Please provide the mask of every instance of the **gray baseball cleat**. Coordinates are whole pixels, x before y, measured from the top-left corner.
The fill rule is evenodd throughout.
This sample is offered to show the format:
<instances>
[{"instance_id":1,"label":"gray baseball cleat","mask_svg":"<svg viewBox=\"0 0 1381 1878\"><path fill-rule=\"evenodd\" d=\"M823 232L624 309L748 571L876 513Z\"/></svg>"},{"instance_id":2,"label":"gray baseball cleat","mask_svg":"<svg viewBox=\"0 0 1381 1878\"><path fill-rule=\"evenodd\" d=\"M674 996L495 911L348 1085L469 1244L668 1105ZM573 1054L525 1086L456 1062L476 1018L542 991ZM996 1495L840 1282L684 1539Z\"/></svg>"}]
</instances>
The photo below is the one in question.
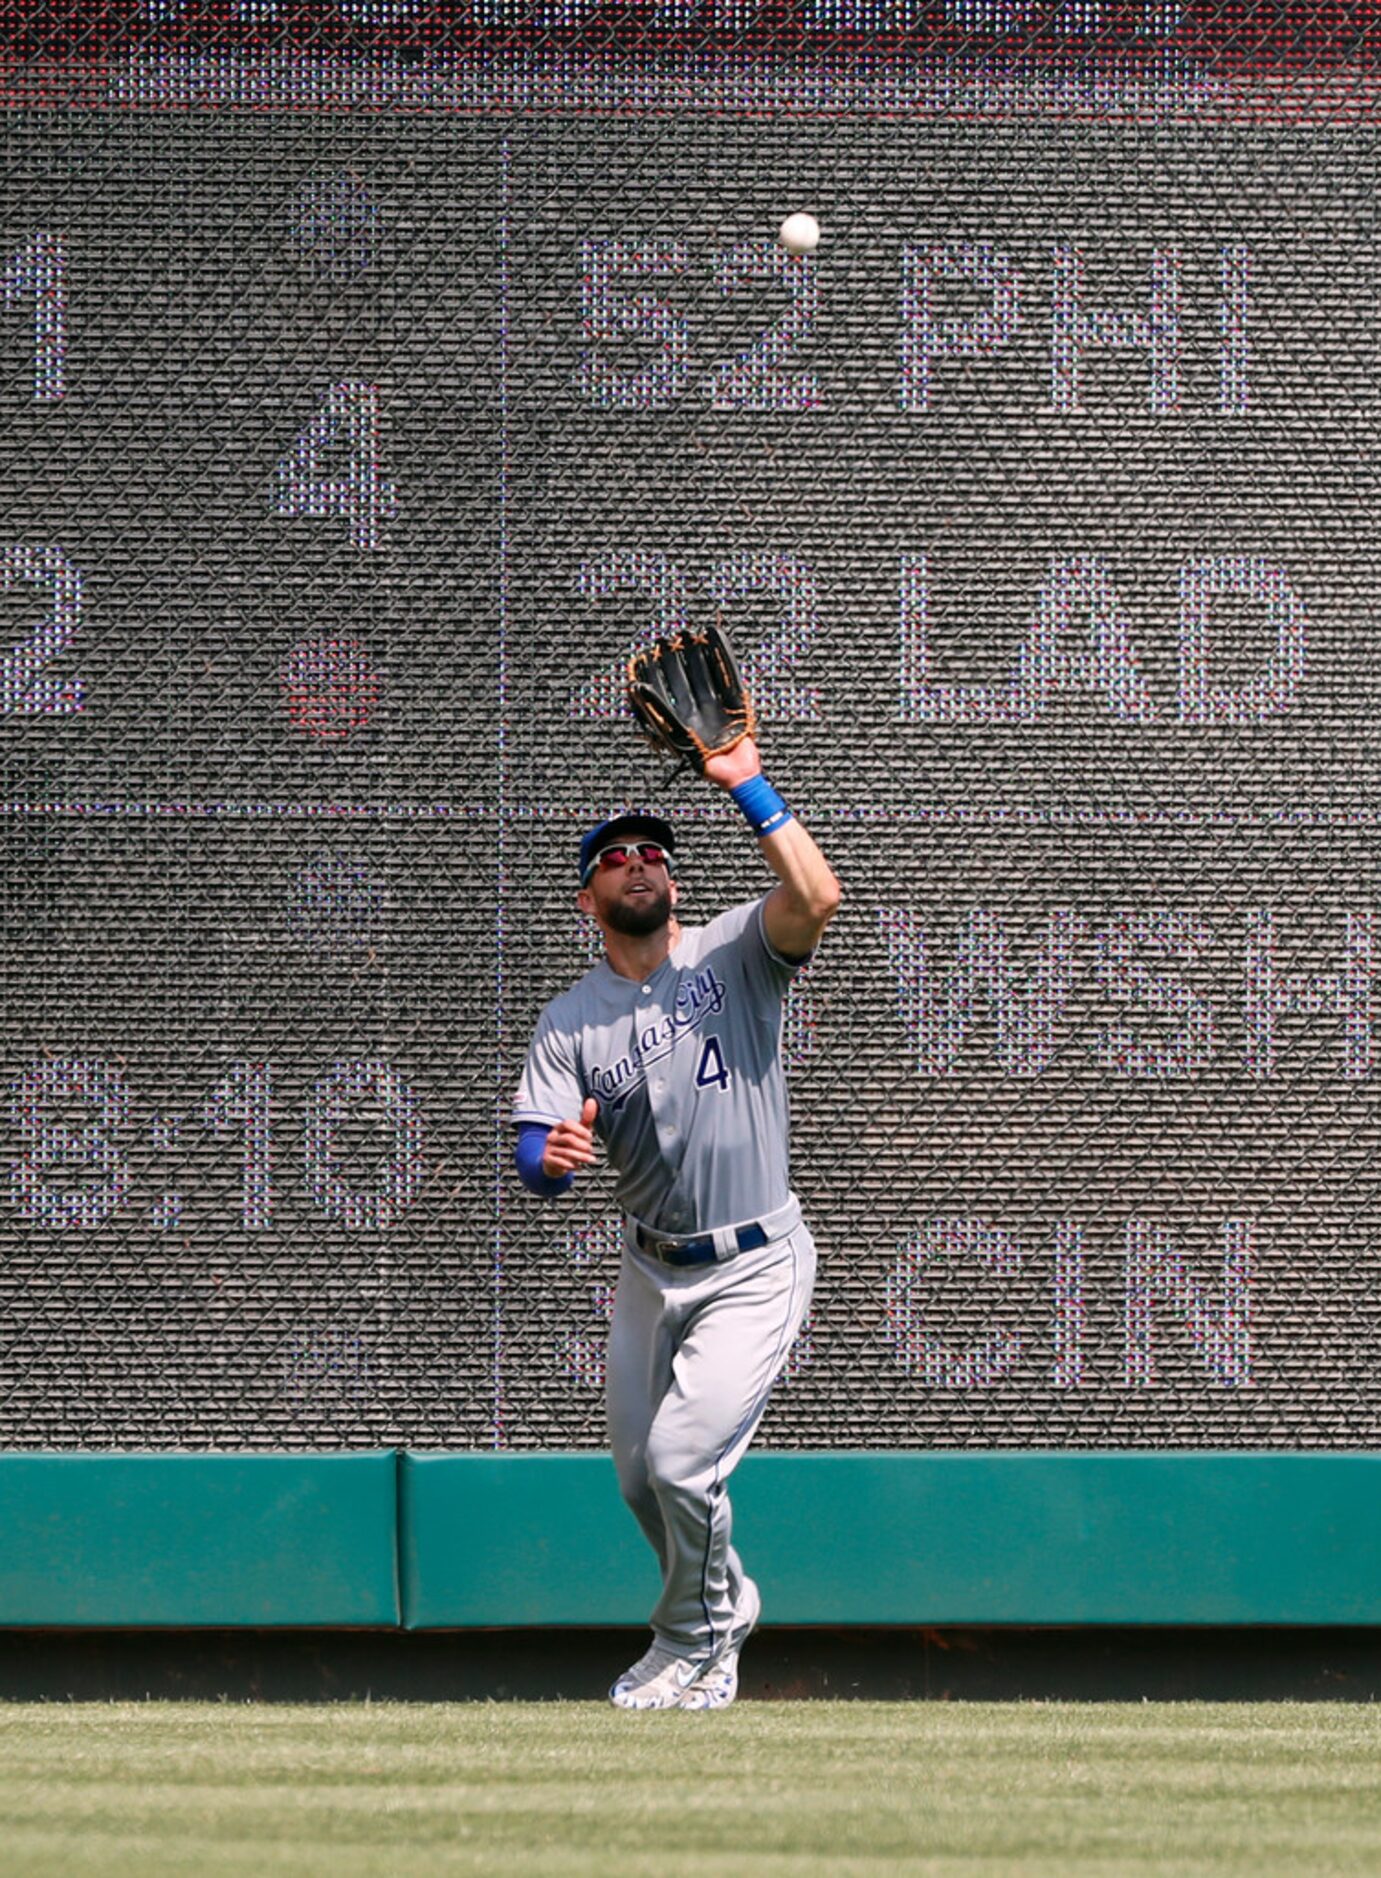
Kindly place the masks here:
<instances>
[{"instance_id":1,"label":"gray baseball cleat","mask_svg":"<svg viewBox=\"0 0 1381 1878\"><path fill-rule=\"evenodd\" d=\"M610 1691L610 1701L615 1705L627 1709L665 1709L679 1706L683 1695L714 1659L705 1656L687 1657L659 1640L655 1640L647 1652L617 1679Z\"/></svg>"},{"instance_id":2,"label":"gray baseball cleat","mask_svg":"<svg viewBox=\"0 0 1381 1878\"><path fill-rule=\"evenodd\" d=\"M735 1623L727 1646L686 1689L678 1701L681 1708L699 1710L721 1708L733 1702L737 1695L740 1651L760 1619L761 1601L755 1581L745 1578L735 1612Z\"/></svg>"}]
</instances>

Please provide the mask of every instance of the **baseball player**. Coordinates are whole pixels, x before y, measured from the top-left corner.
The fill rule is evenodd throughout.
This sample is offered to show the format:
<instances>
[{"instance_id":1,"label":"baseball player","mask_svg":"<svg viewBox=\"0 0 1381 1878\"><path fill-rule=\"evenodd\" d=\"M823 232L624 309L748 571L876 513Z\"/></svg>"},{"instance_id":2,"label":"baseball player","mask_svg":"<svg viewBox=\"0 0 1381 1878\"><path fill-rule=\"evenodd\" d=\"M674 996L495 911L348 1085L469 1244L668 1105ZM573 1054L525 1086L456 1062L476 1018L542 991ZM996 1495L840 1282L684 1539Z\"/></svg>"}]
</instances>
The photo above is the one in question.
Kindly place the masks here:
<instances>
[{"instance_id":1,"label":"baseball player","mask_svg":"<svg viewBox=\"0 0 1381 1878\"><path fill-rule=\"evenodd\" d=\"M541 1013L513 1108L520 1176L537 1194L560 1194L596 1159L596 1141L608 1155L627 1222L607 1357L607 1404L612 1451L622 1492L660 1560L664 1589L651 1617L652 1647L612 1685L611 1701L629 1709L721 1708L737 1694L739 1650L760 1616L759 1594L732 1545L728 1479L748 1445L810 1302L816 1251L789 1183L787 1103L780 1053L780 1006L793 975L809 958L840 900L839 884L819 849L763 775L756 742L746 734L727 751L707 753L699 767L741 807L778 882L763 898L732 908L698 929L679 925L674 831L657 816L627 812L599 824L580 843L578 905L602 930L605 958Z\"/></svg>"}]
</instances>

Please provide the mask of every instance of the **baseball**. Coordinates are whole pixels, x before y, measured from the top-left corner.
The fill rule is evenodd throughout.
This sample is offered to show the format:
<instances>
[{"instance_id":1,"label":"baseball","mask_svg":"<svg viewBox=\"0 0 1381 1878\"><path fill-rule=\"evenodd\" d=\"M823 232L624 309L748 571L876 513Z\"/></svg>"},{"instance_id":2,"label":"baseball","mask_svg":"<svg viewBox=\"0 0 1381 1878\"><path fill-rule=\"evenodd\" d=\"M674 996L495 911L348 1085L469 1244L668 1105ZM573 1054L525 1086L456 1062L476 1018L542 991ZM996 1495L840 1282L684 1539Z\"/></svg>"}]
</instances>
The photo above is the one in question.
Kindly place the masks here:
<instances>
[{"instance_id":1,"label":"baseball","mask_svg":"<svg viewBox=\"0 0 1381 1878\"><path fill-rule=\"evenodd\" d=\"M777 237L781 246L794 256L812 253L817 249L820 238L820 228L815 216L801 210L790 215L782 222Z\"/></svg>"}]
</instances>

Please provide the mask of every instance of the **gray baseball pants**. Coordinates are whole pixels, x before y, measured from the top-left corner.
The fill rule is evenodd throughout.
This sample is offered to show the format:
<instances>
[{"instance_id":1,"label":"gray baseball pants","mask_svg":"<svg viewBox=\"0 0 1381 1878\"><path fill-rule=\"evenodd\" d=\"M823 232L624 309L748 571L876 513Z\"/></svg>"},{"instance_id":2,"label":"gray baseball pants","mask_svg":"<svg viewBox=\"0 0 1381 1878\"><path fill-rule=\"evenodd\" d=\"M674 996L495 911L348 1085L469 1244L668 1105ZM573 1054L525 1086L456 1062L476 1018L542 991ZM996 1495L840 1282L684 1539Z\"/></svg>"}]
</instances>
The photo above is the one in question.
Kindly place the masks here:
<instances>
[{"instance_id":1,"label":"gray baseball pants","mask_svg":"<svg viewBox=\"0 0 1381 1878\"><path fill-rule=\"evenodd\" d=\"M622 1493L661 1562L664 1590L650 1618L656 1636L688 1654L714 1653L727 1640L745 1573L731 1542L732 1513L726 1483L751 1440L810 1303L816 1267L815 1243L796 1212L796 1224L763 1246L702 1267L671 1268L640 1250L628 1230L616 1292L607 1358L607 1402L612 1451Z\"/></svg>"}]
</instances>

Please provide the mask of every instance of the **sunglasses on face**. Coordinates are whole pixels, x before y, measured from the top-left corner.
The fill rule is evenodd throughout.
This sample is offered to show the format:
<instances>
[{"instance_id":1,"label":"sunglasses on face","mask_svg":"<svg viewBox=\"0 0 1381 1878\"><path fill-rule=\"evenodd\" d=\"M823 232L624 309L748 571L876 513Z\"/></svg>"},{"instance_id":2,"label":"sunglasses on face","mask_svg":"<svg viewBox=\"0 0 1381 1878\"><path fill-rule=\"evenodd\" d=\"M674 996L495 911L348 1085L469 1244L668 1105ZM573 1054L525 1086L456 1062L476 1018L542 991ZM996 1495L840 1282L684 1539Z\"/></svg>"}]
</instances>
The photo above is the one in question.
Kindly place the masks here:
<instances>
[{"instance_id":1,"label":"sunglasses on face","mask_svg":"<svg viewBox=\"0 0 1381 1878\"><path fill-rule=\"evenodd\" d=\"M635 858L639 859L647 866L661 865L670 869L670 857L665 849L656 843L646 842L633 844L615 844L603 849L594 858L586 872L587 881L596 870L607 872L622 868Z\"/></svg>"}]
</instances>

